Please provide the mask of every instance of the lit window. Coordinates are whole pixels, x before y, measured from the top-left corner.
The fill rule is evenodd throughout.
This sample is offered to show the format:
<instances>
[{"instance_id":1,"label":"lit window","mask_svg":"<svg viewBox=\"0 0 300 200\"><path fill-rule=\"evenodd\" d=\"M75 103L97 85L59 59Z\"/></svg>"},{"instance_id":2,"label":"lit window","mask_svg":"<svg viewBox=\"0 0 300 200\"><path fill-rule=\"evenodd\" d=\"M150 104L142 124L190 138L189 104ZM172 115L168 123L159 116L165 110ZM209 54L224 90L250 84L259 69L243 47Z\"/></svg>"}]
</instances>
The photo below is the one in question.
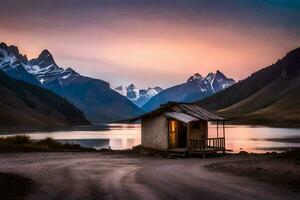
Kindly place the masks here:
<instances>
[{"instance_id":1,"label":"lit window","mask_svg":"<svg viewBox=\"0 0 300 200\"><path fill-rule=\"evenodd\" d=\"M170 130L171 128L171 132L175 132L176 130L176 121L172 120L170 124L171 125Z\"/></svg>"}]
</instances>

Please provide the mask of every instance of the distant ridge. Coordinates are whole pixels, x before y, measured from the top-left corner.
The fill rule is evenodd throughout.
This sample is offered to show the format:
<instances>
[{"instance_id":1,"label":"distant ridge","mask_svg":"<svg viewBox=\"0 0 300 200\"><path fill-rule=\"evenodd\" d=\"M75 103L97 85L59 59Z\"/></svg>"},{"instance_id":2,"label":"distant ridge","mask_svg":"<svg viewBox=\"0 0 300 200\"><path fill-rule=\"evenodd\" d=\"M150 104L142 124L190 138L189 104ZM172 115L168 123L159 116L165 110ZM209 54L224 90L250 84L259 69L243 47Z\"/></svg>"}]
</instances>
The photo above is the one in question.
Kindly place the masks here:
<instances>
[{"instance_id":1,"label":"distant ridge","mask_svg":"<svg viewBox=\"0 0 300 200\"><path fill-rule=\"evenodd\" d=\"M256 124L261 124L275 126L300 126L300 48L291 51L284 57L273 64L254 73L244 80L240 81L236 84L214 95L198 101L197 103L203 107L227 117L237 123Z\"/></svg>"}]
</instances>

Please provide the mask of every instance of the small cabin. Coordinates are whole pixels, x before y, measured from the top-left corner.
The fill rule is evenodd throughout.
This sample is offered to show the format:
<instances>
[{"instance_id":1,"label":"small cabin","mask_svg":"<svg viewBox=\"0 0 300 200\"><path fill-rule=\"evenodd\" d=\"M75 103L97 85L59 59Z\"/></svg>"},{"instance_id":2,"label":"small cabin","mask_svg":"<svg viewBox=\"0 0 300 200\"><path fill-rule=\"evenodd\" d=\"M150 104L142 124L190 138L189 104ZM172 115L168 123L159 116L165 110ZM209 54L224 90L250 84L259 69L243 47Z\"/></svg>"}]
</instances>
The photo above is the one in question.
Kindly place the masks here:
<instances>
[{"instance_id":1,"label":"small cabin","mask_svg":"<svg viewBox=\"0 0 300 200\"><path fill-rule=\"evenodd\" d=\"M141 145L146 148L150 148L160 150L184 152L186 151L191 152L215 152L220 151L225 152L225 128L224 119L207 111L195 104L185 103L168 103L161 106L157 109L138 117L141 121ZM217 126L217 133L216 137L210 138L208 136L208 122L214 122ZM220 129L219 125L221 125L221 131Z\"/></svg>"}]
</instances>

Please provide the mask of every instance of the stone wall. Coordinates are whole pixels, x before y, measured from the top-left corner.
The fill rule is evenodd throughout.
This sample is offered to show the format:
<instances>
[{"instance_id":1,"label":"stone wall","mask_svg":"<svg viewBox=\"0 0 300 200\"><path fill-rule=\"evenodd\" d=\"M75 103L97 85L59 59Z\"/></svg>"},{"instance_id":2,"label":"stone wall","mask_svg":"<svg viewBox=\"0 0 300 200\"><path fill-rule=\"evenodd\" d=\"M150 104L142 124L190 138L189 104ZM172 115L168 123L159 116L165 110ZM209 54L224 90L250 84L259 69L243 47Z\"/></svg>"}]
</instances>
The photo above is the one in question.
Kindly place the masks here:
<instances>
[{"instance_id":1,"label":"stone wall","mask_svg":"<svg viewBox=\"0 0 300 200\"><path fill-rule=\"evenodd\" d=\"M161 115L157 115L144 119L142 119L141 127L142 131L141 138L141 143L143 147L156 149L163 150L167 150L168 148L168 126L167 119Z\"/></svg>"}]
</instances>

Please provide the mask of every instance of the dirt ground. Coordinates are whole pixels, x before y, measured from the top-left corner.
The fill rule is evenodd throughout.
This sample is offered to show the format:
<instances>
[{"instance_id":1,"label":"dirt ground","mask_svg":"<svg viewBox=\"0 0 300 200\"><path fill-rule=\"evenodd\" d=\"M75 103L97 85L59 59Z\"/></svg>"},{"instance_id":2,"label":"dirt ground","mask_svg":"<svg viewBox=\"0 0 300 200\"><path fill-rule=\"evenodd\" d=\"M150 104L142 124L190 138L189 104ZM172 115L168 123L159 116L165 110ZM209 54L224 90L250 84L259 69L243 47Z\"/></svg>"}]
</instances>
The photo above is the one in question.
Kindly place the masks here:
<instances>
[{"instance_id":1,"label":"dirt ground","mask_svg":"<svg viewBox=\"0 0 300 200\"><path fill-rule=\"evenodd\" d=\"M266 154L259 154L237 155L233 156L234 160L231 159L225 160L222 162L213 163L206 166L211 171L227 173L232 175L248 177L256 180L280 187L284 187L288 188L299 195L300 200L300 151L295 152L291 152L278 154L274 153Z\"/></svg>"},{"instance_id":2,"label":"dirt ground","mask_svg":"<svg viewBox=\"0 0 300 200\"><path fill-rule=\"evenodd\" d=\"M255 199L299 199L299 193L295 193L289 189L257 181L251 178L234 176L229 174L212 171L204 166L226 161L232 161L236 162L238 158L228 157L201 159L197 158L175 159L169 159L153 156L131 155L112 155L100 153L9 153L5 154L0 154L0 173L4 173L16 174L31 179L35 186L28 194L24 195L24 199L39 199L44 200L51 199L56 200L65 199L69 200L118 199L150 199L204 199L229 200L240 199L246 200Z\"/></svg>"},{"instance_id":3,"label":"dirt ground","mask_svg":"<svg viewBox=\"0 0 300 200\"><path fill-rule=\"evenodd\" d=\"M33 191L35 187L34 182L29 178L9 173L0 173L0 195L1 199L10 200L21 200L23 199Z\"/></svg>"}]
</instances>

